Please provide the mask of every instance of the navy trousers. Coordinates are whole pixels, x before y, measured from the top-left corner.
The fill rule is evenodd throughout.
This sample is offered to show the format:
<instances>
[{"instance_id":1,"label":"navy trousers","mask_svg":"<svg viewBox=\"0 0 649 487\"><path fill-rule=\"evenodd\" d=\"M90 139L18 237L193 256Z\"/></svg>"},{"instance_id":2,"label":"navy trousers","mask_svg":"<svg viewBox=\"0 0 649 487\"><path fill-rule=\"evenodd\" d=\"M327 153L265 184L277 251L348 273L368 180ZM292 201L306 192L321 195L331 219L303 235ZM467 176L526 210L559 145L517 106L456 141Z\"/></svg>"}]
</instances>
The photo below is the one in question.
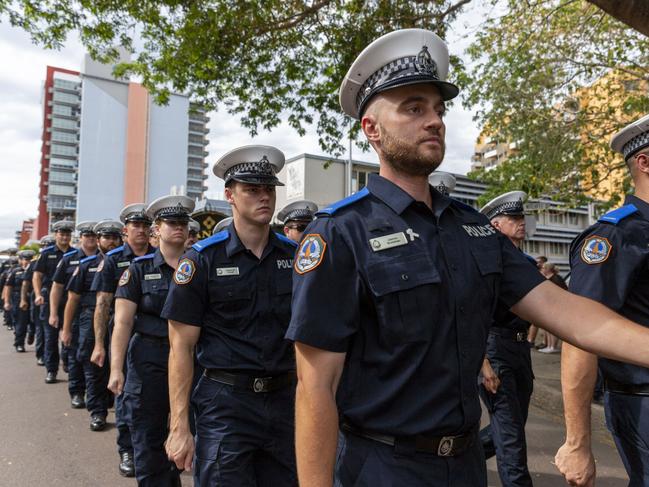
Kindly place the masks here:
<instances>
[{"instance_id":1,"label":"navy trousers","mask_svg":"<svg viewBox=\"0 0 649 487\"><path fill-rule=\"evenodd\" d=\"M117 439L118 453L120 454L133 451L133 447L128 417L123 404L124 394L114 397L115 417L115 423L117 431ZM111 315L108 325L108 343L110 343L114 321L114 316ZM126 380L128 377L127 360L124 361L124 376ZM110 358L110 350L109 346L106 346L107 354L106 363L109 364Z\"/></svg>"},{"instance_id":2,"label":"navy trousers","mask_svg":"<svg viewBox=\"0 0 649 487\"><path fill-rule=\"evenodd\" d=\"M59 329L49 325L49 317L50 313L49 304L49 300L46 298L44 304L40 306L40 318L43 324L44 338L44 349L43 358L45 363L46 371L51 372L58 373L60 356L59 351ZM43 296L49 295L49 289L44 289Z\"/></svg>"},{"instance_id":3,"label":"navy trousers","mask_svg":"<svg viewBox=\"0 0 649 487\"><path fill-rule=\"evenodd\" d=\"M37 358L44 358L44 330L40 307L35 305L33 302L33 298L32 296L30 305L31 309L33 324L34 322L35 340L35 353Z\"/></svg>"},{"instance_id":4,"label":"navy trousers","mask_svg":"<svg viewBox=\"0 0 649 487\"><path fill-rule=\"evenodd\" d=\"M29 319L29 311L20 309L19 305L20 303L20 295L13 292L10 299L12 308L11 309L12 321L14 324L14 346L25 346L25 340Z\"/></svg>"},{"instance_id":5,"label":"navy trousers","mask_svg":"<svg viewBox=\"0 0 649 487\"><path fill-rule=\"evenodd\" d=\"M78 322L78 344L76 350L76 360L81 366L85 380L86 392L86 407L92 416L95 414L105 417L108 412L108 408L111 398L110 391L107 389L109 377L109 365L107 359L103 366L99 367L90 361L95 342L94 335L93 322L94 308L87 307L83 307L80 312Z\"/></svg>"},{"instance_id":6,"label":"navy trousers","mask_svg":"<svg viewBox=\"0 0 649 487\"><path fill-rule=\"evenodd\" d=\"M480 395L489 413L491 423L489 429L481 431L480 436L484 446L485 453L489 453L489 446L492 441L495 449L499 474L503 487L532 487L532 482L527 465L527 453L525 429L533 386L533 376L529 345L525 342L517 342L511 338L489 334L487 342L487 358L500 380L500 385L496 394L491 394L480 384Z\"/></svg>"},{"instance_id":7,"label":"navy trousers","mask_svg":"<svg viewBox=\"0 0 649 487\"><path fill-rule=\"evenodd\" d=\"M62 361L67 357L68 375L68 390L70 395L77 394L84 394L86 390L86 383L83 365L77 358L77 353L79 341L79 328L78 319L75 319L73 323L72 332L72 339L69 347L65 347L67 353L66 356L62 356Z\"/></svg>"},{"instance_id":8,"label":"navy trousers","mask_svg":"<svg viewBox=\"0 0 649 487\"><path fill-rule=\"evenodd\" d=\"M194 485L202 487L222 486L253 487L267 487L297 486L294 439L294 412L295 386L268 393L256 393L251 390L240 390L202 376L191 397L196 416L196 451L194 461Z\"/></svg>"},{"instance_id":9,"label":"navy trousers","mask_svg":"<svg viewBox=\"0 0 649 487\"><path fill-rule=\"evenodd\" d=\"M605 411L607 426L613 437L629 478L629 487L649 487L649 396L630 395L613 393L606 391L604 397Z\"/></svg>"},{"instance_id":10,"label":"navy trousers","mask_svg":"<svg viewBox=\"0 0 649 487\"><path fill-rule=\"evenodd\" d=\"M123 405L128 417L133 447L136 479L140 487L180 487L180 474L174 464L168 460L164 446L168 433L169 412L168 371L169 346L168 341L145 337L137 333L130 340L127 356L128 371L123 394Z\"/></svg>"},{"instance_id":11,"label":"navy trousers","mask_svg":"<svg viewBox=\"0 0 649 487\"><path fill-rule=\"evenodd\" d=\"M461 455L450 457L442 457L431 454L416 452L408 453L397 453L394 447L350 434L339 434L334 487L354 487L358 486L385 487L407 486L412 487L487 487L487 479L485 459L479 442L475 441L474 445Z\"/></svg>"}]
</instances>

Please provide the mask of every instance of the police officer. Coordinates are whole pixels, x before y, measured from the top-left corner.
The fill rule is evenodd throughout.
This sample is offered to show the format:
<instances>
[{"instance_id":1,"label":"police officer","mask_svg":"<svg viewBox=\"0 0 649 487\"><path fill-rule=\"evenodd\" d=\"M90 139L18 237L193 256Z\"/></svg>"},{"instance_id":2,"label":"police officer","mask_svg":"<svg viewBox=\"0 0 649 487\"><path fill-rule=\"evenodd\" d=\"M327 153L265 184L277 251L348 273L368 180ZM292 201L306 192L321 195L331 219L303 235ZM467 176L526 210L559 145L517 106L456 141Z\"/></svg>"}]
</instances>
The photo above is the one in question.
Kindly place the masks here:
<instances>
[{"instance_id":1,"label":"police officer","mask_svg":"<svg viewBox=\"0 0 649 487\"><path fill-rule=\"evenodd\" d=\"M231 217L226 217L219 221L214 227L212 231L212 235L214 235L226 229L232 222L233 218Z\"/></svg>"},{"instance_id":2,"label":"police officer","mask_svg":"<svg viewBox=\"0 0 649 487\"><path fill-rule=\"evenodd\" d=\"M342 84L340 98L344 113L359 120L364 133L380 158L380 175L370 175L367 187L354 195L319 212L296 253L291 323L286 337L295 341L298 376L296 403L296 450L300 482L306 485L332 485L335 465L336 486L486 486L485 461L476 437L481 413L476 380L484 358L487 333L498 300L528 321L533 321L583 346L616 356L633 355L633 361L649 364L647 354L627 347L634 340L649 342L649 332L595 303L573 295L546 281L506 237L495 230L485 216L458 201L442 195L428 185L428 176L440 163L444 154L444 101L454 97L459 89L445 80L449 54L441 38L421 28L388 33L368 46L353 64ZM339 423L343 433L336 458Z\"/></svg>"},{"instance_id":3,"label":"police officer","mask_svg":"<svg viewBox=\"0 0 649 487\"><path fill-rule=\"evenodd\" d=\"M16 258L10 256L7 260L3 271L0 277L0 282L2 285L2 292L4 324L8 331L12 331L14 328L14 320L13 313L11 312L10 301L6 298L5 289L7 280L9 276L13 269L17 266L18 262Z\"/></svg>"},{"instance_id":4,"label":"police officer","mask_svg":"<svg viewBox=\"0 0 649 487\"><path fill-rule=\"evenodd\" d=\"M200 232L200 224L196 220L190 219L188 224L189 232L187 240L185 244L186 249L189 249L194 244L198 241L198 236Z\"/></svg>"},{"instance_id":5,"label":"police officer","mask_svg":"<svg viewBox=\"0 0 649 487\"><path fill-rule=\"evenodd\" d=\"M194 476L196 486L227 485L297 485L294 458L294 357L289 343L283 338L290 316L291 274L295 242L270 230L275 204L275 187L281 184L275 175L284 165L284 154L275 147L252 145L236 149L221 157L212 170L225 181L225 195L233 210L233 222L223 231L194 245L179 262L162 316L169 319L171 350L169 365L171 409L170 434L166 444L167 452L179 468L190 468L194 451L194 442L187 417L193 368L192 349L197 344L198 361L206 369L191 397L196 413L196 434Z\"/></svg>"},{"instance_id":6,"label":"police officer","mask_svg":"<svg viewBox=\"0 0 649 487\"><path fill-rule=\"evenodd\" d=\"M527 454L525 428L533 386L533 376L530 351L527 340L529 324L505 308L498 306L488 333L486 355L482 369L482 382L480 386L480 394L487 408L490 418L490 425L480 432L486 458L496 455L499 474L503 487L532 486L532 482L527 465ZM480 210L491 222L493 227L508 238L514 246L520 249L526 233L524 203L528 195L521 191L511 191L493 199ZM532 268L536 269L536 263L532 257L526 256Z\"/></svg>"},{"instance_id":7,"label":"police officer","mask_svg":"<svg viewBox=\"0 0 649 487\"><path fill-rule=\"evenodd\" d=\"M100 367L92 363L90 359L94 346L94 331L93 322L96 294L91 288L93 280L104 259L106 253L112 250L121 244L122 223L110 220L103 220L93 225L91 230L98 240L98 247L99 251L81 259L80 263L73 273L67 285L68 299L65 307L63 328L61 332L61 341L68 347L73 340L77 339L76 355L75 360L81 365L86 385L86 407L90 414L90 430L95 431L101 431L105 429L107 412L111 397L107 388L108 382L108 366L106 362Z\"/></svg>"},{"instance_id":8,"label":"police officer","mask_svg":"<svg viewBox=\"0 0 649 487\"><path fill-rule=\"evenodd\" d=\"M32 250L23 250L18 253L19 265L13 268L8 275L3 292L4 294L4 308L12 313L12 320L14 324L14 347L17 352L25 352L25 341L29 317L29 312L28 303L21 300L21 295L22 283L25 277L25 272L34 253Z\"/></svg>"},{"instance_id":9,"label":"police officer","mask_svg":"<svg viewBox=\"0 0 649 487\"><path fill-rule=\"evenodd\" d=\"M91 290L96 292L96 307L93 321L95 340L91 361L100 368L104 366L106 355L105 343L109 340L109 325L112 321L113 299L119 279L134 258L153 252L154 248L148 245L151 220L146 214L146 205L141 203L134 203L123 208L120 214L120 220L124 225L125 241L123 245L107 253L94 278ZM120 475L132 478L135 474L133 463L133 451L128 422L122 410L122 397L116 397L115 402L116 426L118 431L117 442L120 459L119 468Z\"/></svg>"},{"instance_id":10,"label":"police officer","mask_svg":"<svg viewBox=\"0 0 649 487\"><path fill-rule=\"evenodd\" d=\"M315 214L318 210L317 204L313 202L305 200L301 200L288 204L279 212L277 217L284 225L283 230L286 237L297 243L301 241L304 231L310 222L313 221Z\"/></svg>"},{"instance_id":11,"label":"police officer","mask_svg":"<svg viewBox=\"0 0 649 487\"><path fill-rule=\"evenodd\" d=\"M622 153L635 186L635 194L626 196L625 205L604 215L573 242L570 253L571 277L569 284L570 291L597 301L649 328L649 277L647 273L649 262L649 114L632 123L613 136L611 146L614 151ZM601 358L564 343L561 356L561 370L566 426L566 441L556 454L556 464L570 485L591 485L595 478L595 467L590 440L590 410L598 367L603 377L605 394L604 403L607 426L614 439L630 480L629 487L649 486L649 426L645 420L649 413L649 369L625 362ZM629 342L630 347L635 348L640 345Z\"/></svg>"},{"instance_id":12,"label":"police officer","mask_svg":"<svg viewBox=\"0 0 649 487\"><path fill-rule=\"evenodd\" d=\"M80 244L79 248L75 248L64 254L62 258L57 265L52 281L52 287L50 293L50 313L49 324L59 328L63 327L64 315L67 299L66 287L72 275L79 265L81 260L86 257L97 253L97 237L94 231L95 221L86 221L78 223L75 229L79 232ZM71 399L71 408L80 409L86 406L84 398L86 389L83 366L76 358L79 336L77 317L73 315L72 332L71 340L61 340L63 348L67 351L68 389ZM54 314L52 310L60 310Z\"/></svg>"},{"instance_id":13,"label":"police officer","mask_svg":"<svg viewBox=\"0 0 649 487\"><path fill-rule=\"evenodd\" d=\"M454 189L456 185L456 180L455 176L449 173L440 171L435 171L428 177L429 184L439 192L445 196L450 196L450 194Z\"/></svg>"},{"instance_id":14,"label":"police officer","mask_svg":"<svg viewBox=\"0 0 649 487\"><path fill-rule=\"evenodd\" d=\"M70 249L71 234L74 228L74 222L63 220L53 224L56 243L43 249L34 269L32 283L35 295L35 305L40 307L40 319L42 323L44 334L44 359L47 372L45 382L49 384L57 383L59 356L58 340L59 332L58 323L54 325L49 324L50 314L55 316L59 313L59 309L52 309L49 302L53 276L57 265L62 258Z\"/></svg>"},{"instance_id":15,"label":"police officer","mask_svg":"<svg viewBox=\"0 0 649 487\"><path fill-rule=\"evenodd\" d=\"M155 252L135 259L121 277L116 294L115 313L115 324L111 345L111 372L109 387L116 394L124 394L123 402L129 422L134 450L135 469L138 486L172 487L180 485L179 470L167 457L164 446L168 431L169 413L168 363L169 359L168 321L160 317L176 265L184 252L188 231L189 216L195 205L191 198L180 195L160 197L147 207L147 215L153 220L156 232L159 236L160 247ZM125 357L128 362L128 377L124 378L123 370Z\"/></svg>"}]
</instances>

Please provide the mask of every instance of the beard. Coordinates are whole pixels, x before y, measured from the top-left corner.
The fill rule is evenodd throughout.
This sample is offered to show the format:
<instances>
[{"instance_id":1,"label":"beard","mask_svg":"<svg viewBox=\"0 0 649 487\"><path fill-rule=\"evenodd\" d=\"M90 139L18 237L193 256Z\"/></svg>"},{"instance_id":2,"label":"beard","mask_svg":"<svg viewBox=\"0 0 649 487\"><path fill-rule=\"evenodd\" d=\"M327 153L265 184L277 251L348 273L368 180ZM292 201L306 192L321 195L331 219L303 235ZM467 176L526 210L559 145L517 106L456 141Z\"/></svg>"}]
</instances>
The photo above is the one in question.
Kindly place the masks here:
<instances>
[{"instance_id":1,"label":"beard","mask_svg":"<svg viewBox=\"0 0 649 487\"><path fill-rule=\"evenodd\" d=\"M381 147L384 160L398 172L411 176L428 176L440 166L444 156L444 142L441 140L441 154L432 153L424 155L418 151L419 143L419 139L414 143L405 142L407 141L394 137L386 131L381 124Z\"/></svg>"}]
</instances>

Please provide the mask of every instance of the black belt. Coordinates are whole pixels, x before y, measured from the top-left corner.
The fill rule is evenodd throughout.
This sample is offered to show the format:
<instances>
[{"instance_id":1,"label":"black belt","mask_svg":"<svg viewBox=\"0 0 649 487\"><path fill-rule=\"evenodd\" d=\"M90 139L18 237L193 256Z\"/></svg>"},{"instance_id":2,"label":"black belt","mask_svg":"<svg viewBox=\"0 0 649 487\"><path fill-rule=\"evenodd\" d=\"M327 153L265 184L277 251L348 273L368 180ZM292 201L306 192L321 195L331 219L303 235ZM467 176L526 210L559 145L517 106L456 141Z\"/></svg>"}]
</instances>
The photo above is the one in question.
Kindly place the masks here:
<instances>
[{"instance_id":1,"label":"black belt","mask_svg":"<svg viewBox=\"0 0 649 487\"><path fill-rule=\"evenodd\" d=\"M522 342L527 341L528 334L527 331L518 331L510 329L498 327L493 327L489 329L489 333L499 336L512 339L517 342Z\"/></svg>"},{"instance_id":2,"label":"black belt","mask_svg":"<svg viewBox=\"0 0 649 487\"><path fill-rule=\"evenodd\" d=\"M169 345L169 338L167 337L153 335L139 332L135 332L134 335L144 340L154 342L158 344Z\"/></svg>"},{"instance_id":3,"label":"black belt","mask_svg":"<svg viewBox=\"0 0 649 487\"><path fill-rule=\"evenodd\" d=\"M272 392L296 383L296 374L294 370L280 375L261 377L256 377L245 375L231 373L217 369L206 369L203 374L212 380L241 389L252 391L258 393Z\"/></svg>"},{"instance_id":4,"label":"black belt","mask_svg":"<svg viewBox=\"0 0 649 487\"><path fill-rule=\"evenodd\" d=\"M605 379L604 384L605 390L612 393L625 394L630 395L649 396L649 384L636 385L632 384L628 384L620 383L616 381L608 379Z\"/></svg>"},{"instance_id":5,"label":"black belt","mask_svg":"<svg viewBox=\"0 0 649 487\"><path fill-rule=\"evenodd\" d=\"M462 435L435 437L426 437L419 435L407 437L396 437L362 429L348 423L343 423L341 427L343 432L378 442L404 450L404 451L413 446L415 451L420 452L431 453L441 457L459 455L467 450L473 445L476 435L475 429L469 433Z\"/></svg>"}]
</instances>

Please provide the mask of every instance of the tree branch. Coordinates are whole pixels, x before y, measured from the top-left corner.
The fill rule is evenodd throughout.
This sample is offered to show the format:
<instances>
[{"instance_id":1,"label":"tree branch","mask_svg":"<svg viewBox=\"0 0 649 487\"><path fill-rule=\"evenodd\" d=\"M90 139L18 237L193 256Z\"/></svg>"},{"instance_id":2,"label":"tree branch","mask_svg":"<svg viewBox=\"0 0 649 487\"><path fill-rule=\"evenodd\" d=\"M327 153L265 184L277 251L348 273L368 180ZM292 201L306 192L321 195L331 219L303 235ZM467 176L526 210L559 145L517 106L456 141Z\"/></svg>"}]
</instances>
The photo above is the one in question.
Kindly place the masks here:
<instances>
[{"instance_id":1,"label":"tree branch","mask_svg":"<svg viewBox=\"0 0 649 487\"><path fill-rule=\"evenodd\" d=\"M591 3L595 5L613 17L649 38L649 0L627 0L623 1L613 0L587 0Z\"/></svg>"}]
</instances>

